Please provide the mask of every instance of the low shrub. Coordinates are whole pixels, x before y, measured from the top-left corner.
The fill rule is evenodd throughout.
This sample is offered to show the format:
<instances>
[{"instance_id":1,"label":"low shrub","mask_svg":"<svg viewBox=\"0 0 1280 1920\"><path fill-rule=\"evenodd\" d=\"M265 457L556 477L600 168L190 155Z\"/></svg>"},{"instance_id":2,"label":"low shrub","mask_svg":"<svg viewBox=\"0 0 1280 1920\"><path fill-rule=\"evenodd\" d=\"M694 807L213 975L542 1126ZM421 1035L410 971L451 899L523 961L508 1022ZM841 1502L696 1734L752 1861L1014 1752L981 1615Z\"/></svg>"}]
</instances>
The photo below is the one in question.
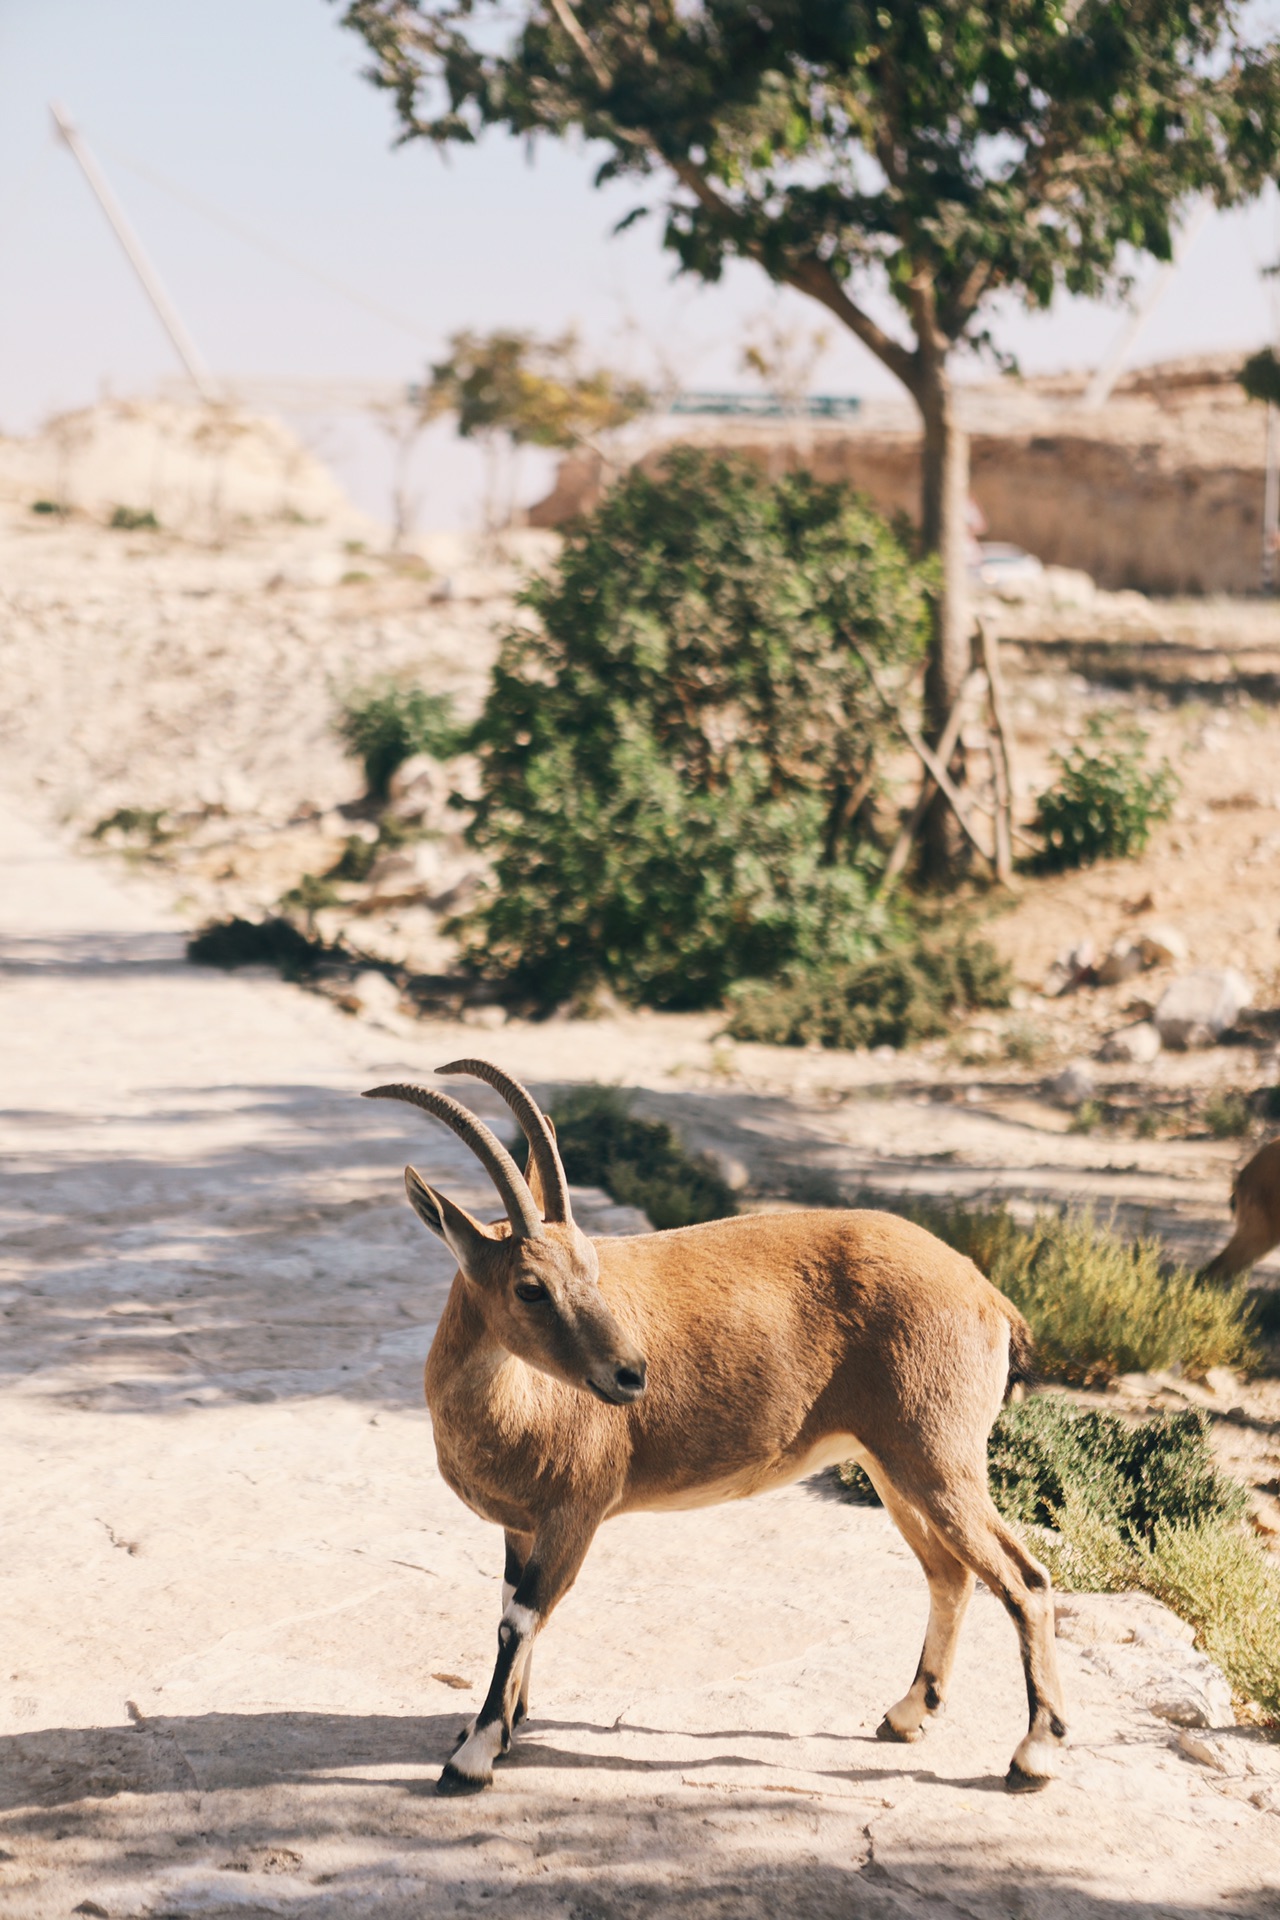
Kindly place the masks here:
<instances>
[{"instance_id":1,"label":"low shrub","mask_svg":"<svg viewBox=\"0 0 1280 1920\"><path fill-rule=\"evenodd\" d=\"M173 837L167 825L168 814L166 809L146 809L126 806L118 808L98 821L92 829L90 837L95 840L102 840L114 836L140 841L152 848Z\"/></svg>"},{"instance_id":2,"label":"low shrub","mask_svg":"<svg viewBox=\"0 0 1280 1920\"><path fill-rule=\"evenodd\" d=\"M1243 1281L1223 1290L1201 1287L1186 1269L1165 1270L1162 1244L1154 1238L1126 1239L1087 1211L1076 1214L1041 1213L1025 1228L1004 1208L978 1210L937 1208L923 1210L920 1222L969 1257L1026 1316L1036 1339L1036 1365L1045 1377L1080 1386L1095 1385L1124 1372L1157 1370L1178 1361L1189 1374L1203 1373L1210 1365L1247 1366L1255 1356Z\"/></svg>"},{"instance_id":3,"label":"low shrub","mask_svg":"<svg viewBox=\"0 0 1280 1920\"><path fill-rule=\"evenodd\" d=\"M1125 1548L1152 1547L1162 1526L1201 1527L1212 1522L1237 1523L1248 1509L1244 1489L1218 1472L1210 1449L1208 1416L1197 1410L1158 1413L1134 1424L1106 1411L1078 1409L1054 1394L1037 1394L1019 1404L1007 1404L998 1415L988 1444L988 1478L993 1501L1005 1519L1019 1525L1059 1530L1068 1498L1074 1498L1093 1521L1113 1533ZM878 1502L870 1481L854 1461L837 1468L840 1483L863 1503Z\"/></svg>"},{"instance_id":4,"label":"low shrub","mask_svg":"<svg viewBox=\"0 0 1280 1920\"><path fill-rule=\"evenodd\" d=\"M1009 969L986 940L964 936L948 942L930 935L854 965L818 967L809 972L790 970L776 983L749 981L732 990L727 1031L735 1039L783 1045L817 1045L845 1048L882 1045L900 1047L953 1032L957 1019L977 1010L1007 1006L1012 979Z\"/></svg>"},{"instance_id":5,"label":"low shrub","mask_svg":"<svg viewBox=\"0 0 1280 1920\"><path fill-rule=\"evenodd\" d=\"M452 697L387 682L353 691L344 702L336 724L336 732L352 754L362 762L369 796L380 803L387 800L391 778L404 762L420 752L445 760L462 750L466 734L456 721Z\"/></svg>"},{"instance_id":6,"label":"low shrub","mask_svg":"<svg viewBox=\"0 0 1280 1920\"><path fill-rule=\"evenodd\" d=\"M1206 1127L1215 1138L1234 1138L1243 1136L1250 1131L1253 1115L1248 1097L1238 1090L1229 1090L1211 1096L1205 1105L1203 1116Z\"/></svg>"},{"instance_id":7,"label":"low shrub","mask_svg":"<svg viewBox=\"0 0 1280 1920\"><path fill-rule=\"evenodd\" d=\"M631 1112L627 1100L616 1088L588 1086L565 1093L550 1108L567 1177L574 1183L603 1187L618 1204L640 1207L659 1230L735 1215L737 1208L733 1193L707 1158L688 1154L673 1129L664 1122L640 1118Z\"/></svg>"},{"instance_id":8,"label":"low shrub","mask_svg":"<svg viewBox=\"0 0 1280 1920\"><path fill-rule=\"evenodd\" d=\"M1239 1525L1248 1503L1243 1489L1216 1470L1205 1415L1195 1411L1157 1414L1133 1426L1110 1413L1075 1410L1051 1395L1004 1407L993 1428L988 1453L991 1496L1006 1520L1029 1532L1032 1549L1045 1560L1060 1591L1148 1591L1195 1627L1199 1647L1221 1665L1239 1695L1280 1719L1280 1571ZM855 1462L836 1469L850 1499L875 1504L874 1488Z\"/></svg>"},{"instance_id":9,"label":"low shrub","mask_svg":"<svg viewBox=\"0 0 1280 1920\"><path fill-rule=\"evenodd\" d=\"M1059 774L1053 785L1039 796L1034 824L1045 844L1033 864L1041 871L1058 871L1087 865L1105 857L1133 857L1143 852L1154 826L1169 817L1179 784L1167 760L1148 770L1142 763L1148 736L1143 729L1114 717L1098 716L1090 723L1087 741L1074 746L1064 755L1055 755Z\"/></svg>"},{"instance_id":10,"label":"low shrub","mask_svg":"<svg viewBox=\"0 0 1280 1920\"><path fill-rule=\"evenodd\" d=\"M229 970L250 965L275 967L287 979L301 979L311 974L330 951L320 942L307 936L287 919L278 916L254 923L237 916L207 925L187 942L186 955L191 963Z\"/></svg>"},{"instance_id":11,"label":"low shrub","mask_svg":"<svg viewBox=\"0 0 1280 1920\"><path fill-rule=\"evenodd\" d=\"M123 505L117 505L111 514L109 524L112 529L133 531L146 530L158 530L159 523L154 512L149 509L138 509Z\"/></svg>"}]
</instances>

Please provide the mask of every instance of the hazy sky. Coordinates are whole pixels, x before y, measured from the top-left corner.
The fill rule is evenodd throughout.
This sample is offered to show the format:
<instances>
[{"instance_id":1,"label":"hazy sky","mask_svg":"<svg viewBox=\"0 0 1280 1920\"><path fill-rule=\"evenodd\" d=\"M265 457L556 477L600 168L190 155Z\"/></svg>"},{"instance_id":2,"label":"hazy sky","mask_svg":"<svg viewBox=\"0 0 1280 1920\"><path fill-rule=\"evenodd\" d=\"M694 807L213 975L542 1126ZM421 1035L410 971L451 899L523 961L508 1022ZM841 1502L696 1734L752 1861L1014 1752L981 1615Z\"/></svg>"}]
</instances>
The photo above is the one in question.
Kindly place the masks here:
<instances>
[{"instance_id":1,"label":"hazy sky","mask_svg":"<svg viewBox=\"0 0 1280 1920\"><path fill-rule=\"evenodd\" d=\"M496 137L446 160L421 144L395 149L391 102L359 78L363 48L323 0L0 0L0 433L28 432L50 412L90 401L102 390L143 394L180 369L70 154L53 137L47 102L61 100L90 142L214 373L413 380L452 329L507 325L551 332L572 323L600 356L652 373L657 352L689 386L745 384L737 368L744 328L761 314L828 330L834 338L814 380L820 390L872 395L895 390L874 359L798 295L775 296L758 271L737 266L715 290L674 278L653 222L610 237L634 190L593 191L588 153L542 144L531 164L522 146ZM1280 253L1274 198L1242 215L1212 217L1143 338L1135 360L1260 344L1271 332L1271 287L1258 270ZM1096 363L1121 325L1117 312L1066 300L1045 317L999 310L994 332L1029 371ZM455 525L476 514L477 466L436 441L419 461L420 525ZM385 512L386 458L376 433L346 419L315 423L315 437L365 507ZM379 318L213 223L159 181L213 207L407 322Z\"/></svg>"}]
</instances>

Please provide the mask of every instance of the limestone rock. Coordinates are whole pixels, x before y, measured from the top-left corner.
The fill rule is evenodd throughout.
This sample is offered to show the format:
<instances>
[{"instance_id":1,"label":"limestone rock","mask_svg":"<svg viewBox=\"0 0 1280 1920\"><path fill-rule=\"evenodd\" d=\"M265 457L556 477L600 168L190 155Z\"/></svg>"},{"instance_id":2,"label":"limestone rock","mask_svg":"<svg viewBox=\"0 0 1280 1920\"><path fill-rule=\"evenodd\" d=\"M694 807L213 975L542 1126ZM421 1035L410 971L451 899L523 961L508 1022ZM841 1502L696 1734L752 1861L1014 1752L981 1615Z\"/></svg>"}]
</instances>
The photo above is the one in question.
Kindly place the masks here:
<instances>
[{"instance_id":1,"label":"limestone rock","mask_svg":"<svg viewBox=\"0 0 1280 1920\"><path fill-rule=\"evenodd\" d=\"M1141 972L1146 964L1141 943L1137 940L1126 936L1120 936L1112 945L1096 971L1097 984L1106 986L1116 984Z\"/></svg>"},{"instance_id":2,"label":"limestone rock","mask_svg":"<svg viewBox=\"0 0 1280 1920\"><path fill-rule=\"evenodd\" d=\"M1098 1057L1105 1061L1149 1065L1160 1053L1162 1044L1160 1032L1153 1022L1142 1021L1108 1034L1100 1047Z\"/></svg>"},{"instance_id":3,"label":"limestone rock","mask_svg":"<svg viewBox=\"0 0 1280 1920\"><path fill-rule=\"evenodd\" d=\"M1053 1099L1062 1106L1072 1108L1078 1107L1093 1096L1096 1086L1095 1078L1092 1070L1086 1062L1072 1061L1049 1083L1049 1091Z\"/></svg>"},{"instance_id":4,"label":"limestone rock","mask_svg":"<svg viewBox=\"0 0 1280 1920\"><path fill-rule=\"evenodd\" d=\"M1164 1045L1186 1049L1212 1045L1233 1025L1251 1001L1252 989L1246 978L1235 968L1200 968L1180 977L1168 988L1155 1009L1154 1020Z\"/></svg>"},{"instance_id":5,"label":"limestone rock","mask_svg":"<svg viewBox=\"0 0 1280 1920\"><path fill-rule=\"evenodd\" d=\"M1096 950L1092 941L1086 937L1058 955L1047 975L1042 990L1046 996L1057 997L1094 978Z\"/></svg>"},{"instance_id":6,"label":"limestone rock","mask_svg":"<svg viewBox=\"0 0 1280 1920\"><path fill-rule=\"evenodd\" d=\"M361 1013L377 1022L399 1014L400 994L394 983L384 974L374 969L366 969L356 976L349 990L350 997L356 1001Z\"/></svg>"},{"instance_id":7,"label":"limestone rock","mask_svg":"<svg viewBox=\"0 0 1280 1920\"><path fill-rule=\"evenodd\" d=\"M1174 1725L1185 1728L1215 1728L1233 1725L1234 1719L1230 1687L1221 1671L1203 1656L1187 1653L1178 1663L1153 1678L1147 1700L1151 1712Z\"/></svg>"},{"instance_id":8,"label":"limestone rock","mask_svg":"<svg viewBox=\"0 0 1280 1920\"><path fill-rule=\"evenodd\" d=\"M1140 929L1135 937L1145 967L1185 964L1189 956L1189 948L1185 936L1176 928L1166 925L1156 925Z\"/></svg>"},{"instance_id":9,"label":"limestone rock","mask_svg":"<svg viewBox=\"0 0 1280 1920\"><path fill-rule=\"evenodd\" d=\"M1214 1738L1185 1727L1174 1742L1178 1749L1189 1758L1229 1777L1243 1777L1247 1770L1244 1756L1237 1744L1220 1737Z\"/></svg>"}]
</instances>

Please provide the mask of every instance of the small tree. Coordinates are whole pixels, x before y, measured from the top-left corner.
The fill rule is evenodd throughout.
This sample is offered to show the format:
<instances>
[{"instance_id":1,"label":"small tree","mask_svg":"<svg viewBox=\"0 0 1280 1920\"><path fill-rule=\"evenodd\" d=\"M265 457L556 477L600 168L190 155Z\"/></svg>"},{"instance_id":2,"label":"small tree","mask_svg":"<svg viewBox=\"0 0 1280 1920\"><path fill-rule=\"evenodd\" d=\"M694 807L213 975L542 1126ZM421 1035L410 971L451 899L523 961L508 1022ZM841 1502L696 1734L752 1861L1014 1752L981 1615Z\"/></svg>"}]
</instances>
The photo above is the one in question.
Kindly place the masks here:
<instances>
[{"instance_id":1,"label":"small tree","mask_svg":"<svg viewBox=\"0 0 1280 1920\"><path fill-rule=\"evenodd\" d=\"M522 596L537 620L505 638L484 712L471 741L480 758L480 797L470 835L492 859L493 880L464 927L469 961L546 1005L600 981L631 999L669 1007L715 1004L734 980L867 955L884 929L884 913L870 906L869 872L878 864L870 817L884 720L864 662L908 668L923 650L928 608L920 573L883 521L846 489L791 475L774 484L749 464L677 449L655 477L635 468L569 536L556 570Z\"/></svg>"},{"instance_id":2,"label":"small tree","mask_svg":"<svg viewBox=\"0 0 1280 1920\"><path fill-rule=\"evenodd\" d=\"M647 387L602 368L582 370L576 336L571 331L545 343L526 333L501 330L484 336L463 330L450 338L448 358L432 367L430 383L420 391L424 418L455 413L460 438L479 438L490 450L487 520L495 522L497 490L493 451L502 437L514 451L525 444L557 449L586 444L606 459L606 438L631 421L651 403Z\"/></svg>"},{"instance_id":3,"label":"small tree","mask_svg":"<svg viewBox=\"0 0 1280 1920\"><path fill-rule=\"evenodd\" d=\"M625 175L657 190L666 241L685 269L715 281L729 258L745 258L827 307L911 392L923 421L921 528L925 548L942 556L942 581L925 689L931 738L938 739L970 665L965 543L969 459L951 384L954 350L988 344L983 312L1002 291L1044 308L1059 286L1088 296L1122 288L1134 252L1170 257L1171 229L1188 198L1206 192L1223 207L1248 199L1275 173L1280 150L1280 40L1270 31L1249 40L1256 13L1236 0L941 0L909 5L876 0L698 0L347 0L345 19L372 50L371 79L393 92L405 137L471 143L491 124L521 135L585 136L603 151L598 184ZM939 805L929 819L928 863L936 874L952 857L949 818ZM897 302L899 325L881 324L864 301L878 273Z\"/></svg>"}]
</instances>

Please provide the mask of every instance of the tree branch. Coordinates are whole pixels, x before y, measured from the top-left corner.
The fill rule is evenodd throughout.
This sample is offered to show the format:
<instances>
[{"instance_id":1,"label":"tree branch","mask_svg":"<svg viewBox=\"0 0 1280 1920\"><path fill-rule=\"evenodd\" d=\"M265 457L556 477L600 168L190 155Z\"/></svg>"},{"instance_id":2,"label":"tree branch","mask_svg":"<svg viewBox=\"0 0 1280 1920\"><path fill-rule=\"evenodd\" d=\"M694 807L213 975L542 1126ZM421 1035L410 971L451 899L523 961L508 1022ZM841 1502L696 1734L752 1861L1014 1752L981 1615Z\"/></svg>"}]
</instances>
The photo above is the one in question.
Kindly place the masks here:
<instances>
[{"instance_id":1,"label":"tree branch","mask_svg":"<svg viewBox=\"0 0 1280 1920\"><path fill-rule=\"evenodd\" d=\"M915 396L921 381L916 354L896 340L850 299L825 262L811 257L784 269L779 276L786 283L824 304Z\"/></svg>"}]
</instances>

